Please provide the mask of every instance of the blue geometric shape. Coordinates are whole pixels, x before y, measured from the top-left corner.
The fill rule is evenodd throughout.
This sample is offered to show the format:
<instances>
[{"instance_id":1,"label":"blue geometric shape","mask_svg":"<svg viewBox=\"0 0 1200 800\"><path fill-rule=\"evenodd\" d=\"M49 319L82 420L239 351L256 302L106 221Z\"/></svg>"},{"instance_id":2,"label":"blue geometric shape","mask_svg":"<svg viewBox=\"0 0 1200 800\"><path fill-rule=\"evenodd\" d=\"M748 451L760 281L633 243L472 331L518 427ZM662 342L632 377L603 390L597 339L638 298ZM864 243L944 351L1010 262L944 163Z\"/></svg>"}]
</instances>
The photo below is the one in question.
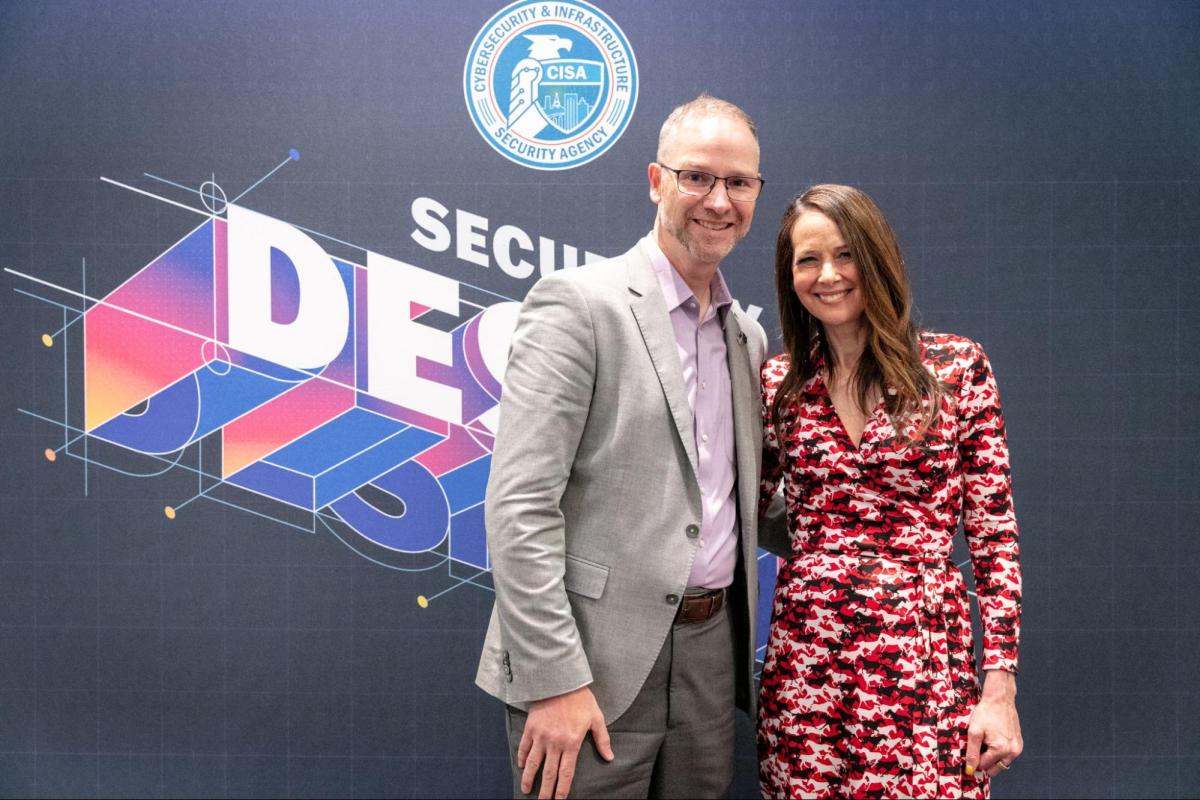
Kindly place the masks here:
<instances>
[{"instance_id":1,"label":"blue geometric shape","mask_svg":"<svg viewBox=\"0 0 1200 800\"><path fill-rule=\"evenodd\" d=\"M92 434L102 439L140 452L160 454L174 452L220 428L240 416L292 388L293 383L271 379L220 361L214 362L230 369L222 374L204 366L149 397L144 411L138 415L121 414L96 429Z\"/></svg>"},{"instance_id":2,"label":"blue geometric shape","mask_svg":"<svg viewBox=\"0 0 1200 800\"><path fill-rule=\"evenodd\" d=\"M756 644L756 650L761 651L766 647L768 640L776 580L778 571L779 559L765 550L759 549L757 553L758 565L759 599L757 611L758 629L758 640Z\"/></svg>"},{"instance_id":3,"label":"blue geometric shape","mask_svg":"<svg viewBox=\"0 0 1200 800\"><path fill-rule=\"evenodd\" d=\"M259 460L247 466L225 479L227 483L244 488L273 499L307 510L316 510L314 503L314 485L311 477L291 472Z\"/></svg>"},{"instance_id":4,"label":"blue geometric shape","mask_svg":"<svg viewBox=\"0 0 1200 800\"><path fill-rule=\"evenodd\" d=\"M450 558L480 569L490 569L484 523L484 506L479 504L453 515L451 522L450 543Z\"/></svg>"},{"instance_id":5,"label":"blue geometric shape","mask_svg":"<svg viewBox=\"0 0 1200 800\"><path fill-rule=\"evenodd\" d=\"M198 439L222 427L257 407L294 388L296 381L272 378L234 365L229 365L229 370L222 374L207 368L198 370L196 374L199 383L200 417L197 433L193 438ZM213 361L214 365L227 363ZM294 377L301 374L293 372Z\"/></svg>"},{"instance_id":6,"label":"blue geometric shape","mask_svg":"<svg viewBox=\"0 0 1200 800\"><path fill-rule=\"evenodd\" d=\"M410 460L371 482L373 486L403 501L404 511L398 516L388 515L368 503L355 493L347 494L332 504L332 509L341 519L362 536L379 545L399 552L422 553L434 548L445 539L451 516L444 495L436 479L418 461Z\"/></svg>"},{"instance_id":7,"label":"blue geometric shape","mask_svg":"<svg viewBox=\"0 0 1200 800\"><path fill-rule=\"evenodd\" d=\"M453 514L483 502L490 466L491 458L489 454L440 476L439 482L445 492L450 509Z\"/></svg>"},{"instance_id":8,"label":"blue geometric shape","mask_svg":"<svg viewBox=\"0 0 1200 800\"><path fill-rule=\"evenodd\" d=\"M366 448L408 428L406 424L362 409L351 408L265 458L270 463L312 476L318 475Z\"/></svg>"},{"instance_id":9,"label":"blue geometric shape","mask_svg":"<svg viewBox=\"0 0 1200 800\"><path fill-rule=\"evenodd\" d=\"M310 510L319 509L362 486L441 441L442 437L359 408L352 408L256 463L248 466L226 479L231 483Z\"/></svg>"}]
</instances>

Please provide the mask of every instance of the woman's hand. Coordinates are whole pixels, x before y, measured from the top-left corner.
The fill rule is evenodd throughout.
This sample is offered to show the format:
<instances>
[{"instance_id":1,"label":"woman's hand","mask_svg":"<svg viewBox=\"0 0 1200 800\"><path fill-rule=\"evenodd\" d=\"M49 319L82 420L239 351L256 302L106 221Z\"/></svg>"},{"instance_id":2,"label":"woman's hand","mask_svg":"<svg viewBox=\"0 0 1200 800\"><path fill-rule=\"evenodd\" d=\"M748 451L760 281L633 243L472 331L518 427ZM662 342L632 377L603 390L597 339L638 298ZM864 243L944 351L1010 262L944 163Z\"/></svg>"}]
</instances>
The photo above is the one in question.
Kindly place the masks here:
<instances>
[{"instance_id":1,"label":"woman's hand","mask_svg":"<svg viewBox=\"0 0 1200 800\"><path fill-rule=\"evenodd\" d=\"M996 670L986 671L980 700L970 717L965 771L969 777L981 771L993 777L1008 767L1022 753L1023 745L1015 702L1016 690L1016 679L1013 673Z\"/></svg>"}]
</instances>

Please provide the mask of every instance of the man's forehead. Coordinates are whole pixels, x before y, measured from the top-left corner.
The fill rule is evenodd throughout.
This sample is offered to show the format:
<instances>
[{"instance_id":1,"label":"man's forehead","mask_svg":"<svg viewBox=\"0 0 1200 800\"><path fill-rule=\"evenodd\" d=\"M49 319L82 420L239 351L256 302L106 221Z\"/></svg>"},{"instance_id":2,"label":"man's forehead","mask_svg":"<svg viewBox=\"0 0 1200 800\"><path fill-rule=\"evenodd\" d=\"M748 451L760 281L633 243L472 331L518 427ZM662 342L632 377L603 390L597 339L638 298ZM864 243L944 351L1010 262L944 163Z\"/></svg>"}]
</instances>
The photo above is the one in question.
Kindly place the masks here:
<instances>
[{"instance_id":1,"label":"man's forehead","mask_svg":"<svg viewBox=\"0 0 1200 800\"><path fill-rule=\"evenodd\" d=\"M678 124L671 130L664 144L665 156L674 156L679 159L701 160L715 156L754 162L752 166L758 166L759 150L757 140L750 128L744 121L731 114L696 111L679 120Z\"/></svg>"}]
</instances>

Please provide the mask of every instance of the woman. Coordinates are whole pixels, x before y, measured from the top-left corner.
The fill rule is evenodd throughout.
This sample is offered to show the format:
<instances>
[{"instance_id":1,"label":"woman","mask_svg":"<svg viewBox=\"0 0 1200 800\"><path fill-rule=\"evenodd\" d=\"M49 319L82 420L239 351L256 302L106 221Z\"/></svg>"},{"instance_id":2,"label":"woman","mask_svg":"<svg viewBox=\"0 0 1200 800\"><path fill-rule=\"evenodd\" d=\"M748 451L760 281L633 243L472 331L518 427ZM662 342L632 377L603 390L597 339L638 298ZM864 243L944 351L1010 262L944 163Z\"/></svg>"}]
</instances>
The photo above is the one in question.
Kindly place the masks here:
<instances>
[{"instance_id":1,"label":"woman","mask_svg":"<svg viewBox=\"0 0 1200 800\"><path fill-rule=\"evenodd\" d=\"M790 548L780 565L769 644L763 671L759 734L762 794L769 797L988 797L989 778L1008 768L1023 748L1015 704L1020 592L1016 525L1012 510L1007 448L996 386L987 359L977 344L958 336L918 331L910 316L910 284L893 231L867 194L847 186L817 185L795 198L784 215L776 246L776 280L785 352L764 364L764 507L784 480ZM961 572L950 559L959 521L964 524L983 620L983 688L977 681L968 598Z\"/></svg>"}]
</instances>

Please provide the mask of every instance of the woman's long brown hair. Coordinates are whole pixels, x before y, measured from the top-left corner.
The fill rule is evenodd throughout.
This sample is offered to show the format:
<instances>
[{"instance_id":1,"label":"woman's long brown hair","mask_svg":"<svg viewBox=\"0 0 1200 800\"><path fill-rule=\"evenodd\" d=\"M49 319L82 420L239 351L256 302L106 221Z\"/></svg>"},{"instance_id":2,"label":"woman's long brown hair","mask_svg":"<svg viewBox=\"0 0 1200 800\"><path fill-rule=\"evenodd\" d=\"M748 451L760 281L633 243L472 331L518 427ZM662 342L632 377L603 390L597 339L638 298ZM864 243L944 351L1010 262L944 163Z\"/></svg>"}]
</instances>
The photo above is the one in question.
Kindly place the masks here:
<instances>
[{"instance_id":1,"label":"woman's long brown hair","mask_svg":"<svg viewBox=\"0 0 1200 800\"><path fill-rule=\"evenodd\" d=\"M834 373L841 365L836 364L821 323L806 310L794 292L792 231L797 220L806 211L820 211L836 224L858 269L858 288L864 299L867 339L852 380L860 408L869 413L873 404L872 395L886 387L896 391L884 393L886 410L902 440L909 422L916 422L916 439L922 436L936 411L942 387L921 362L917 326L912 317L912 300L908 275L894 232L876 203L863 191L845 185L819 184L794 197L782 218L776 245L776 285L783 343L790 360L789 370L778 388L771 411L772 424L782 433L782 410L815 373L818 354Z\"/></svg>"}]
</instances>

